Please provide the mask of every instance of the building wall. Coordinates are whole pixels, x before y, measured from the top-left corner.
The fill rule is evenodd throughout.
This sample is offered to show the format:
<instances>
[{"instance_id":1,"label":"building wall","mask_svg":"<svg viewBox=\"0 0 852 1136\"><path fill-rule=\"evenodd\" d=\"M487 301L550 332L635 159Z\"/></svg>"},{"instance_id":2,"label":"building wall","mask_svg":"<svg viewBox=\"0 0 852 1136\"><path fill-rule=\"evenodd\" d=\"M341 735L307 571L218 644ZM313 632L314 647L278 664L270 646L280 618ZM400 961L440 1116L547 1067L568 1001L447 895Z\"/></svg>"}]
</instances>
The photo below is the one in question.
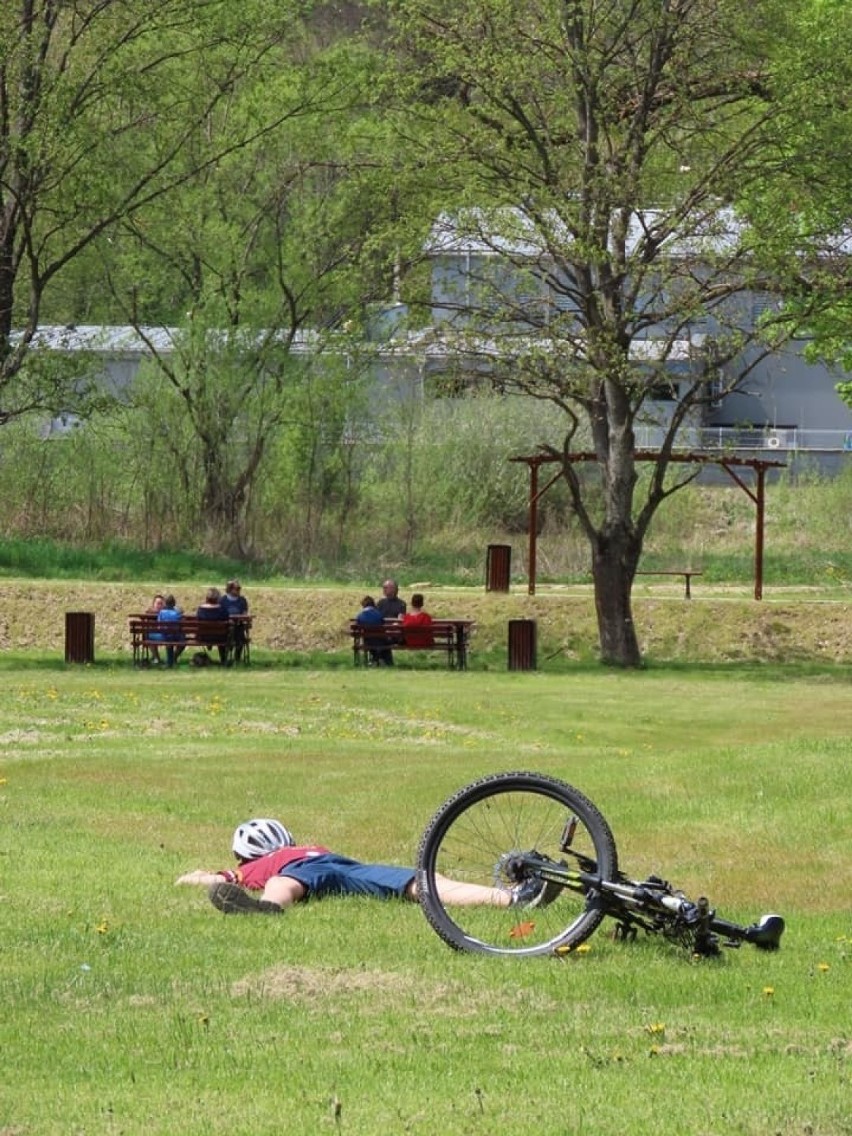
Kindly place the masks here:
<instances>
[{"instance_id":1,"label":"building wall","mask_svg":"<svg viewBox=\"0 0 852 1136\"><path fill-rule=\"evenodd\" d=\"M708 414L708 424L715 426L750 425L780 429L852 431L852 410L842 402L835 387L843 373L832 370L821 364L811 364L804 358L805 342L794 340L783 349L760 361L741 383L742 390L730 394Z\"/></svg>"},{"instance_id":2,"label":"building wall","mask_svg":"<svg viewBox=\"0 0 852 1136\"><path fill-rule=\"evenodd\" d=\"M835 385L844 378L844 372L809 362L804 357L806 342L798 340L756 363L739 383L741 389L722 396L717 404L709 408L700 423L691 418L689 427L706 426L711 432L705 437L696 433L693 442L702 449L725 444L726 432L755 431L755 435L744 444L747 449L761 448L769 440L772 448L852 451L852 411L838 396ZM459 249L434 256L432 268L433 326L463 325L465 303L476 305L476 284L487 271L485 262L497 258ZM761 293L742 293L730 298L725 307L725 325L749 329L770 308L777 307L777 298ZM651 404L643 417L646 426L663 426L673 407L664 403ZM722 371L722 387L733 386L750 361L748 354ZM696 323L693 332L711 334L719 330L712 318ZM675 380L678 366L674 363L670 369Z\"/></svg>"}]
</instances>

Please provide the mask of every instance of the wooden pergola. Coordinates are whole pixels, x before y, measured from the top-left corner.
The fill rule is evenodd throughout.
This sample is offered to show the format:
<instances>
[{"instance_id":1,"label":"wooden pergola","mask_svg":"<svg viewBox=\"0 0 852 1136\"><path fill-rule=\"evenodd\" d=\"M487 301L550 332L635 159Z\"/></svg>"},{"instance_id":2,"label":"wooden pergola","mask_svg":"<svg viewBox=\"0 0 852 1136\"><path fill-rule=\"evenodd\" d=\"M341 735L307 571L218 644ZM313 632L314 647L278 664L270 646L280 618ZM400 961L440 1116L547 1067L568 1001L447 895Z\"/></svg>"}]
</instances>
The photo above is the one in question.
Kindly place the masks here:
<instances>
[{"instance_id":1,"label":"wooden pergola","mask_svg":"<svg viewBox=\"0 0 852 1136\"><path fill-rule=\"evenodd\" d=\"M754 571L754 598L761 601L763 593L763 569L765 506L765 478L768 469L786 467L786 462L774 460L745 458L732 455L713 455L688 453L668 455L667 461L687 464L716 465L723 469L754 503L756 508ZM528 592L535 595L537 564L537 521L538 503L546 492L561 477L561 471L555 474L543 485L539 486L539 471L541 466L565 460L572 462L598 462L597 454L582 451L564 457L553 455L514 456L509 461L528 464L530 478L528 529L529 548L528 565ZM657 452L637 451L634 456L637 461L660 461L662 456ZM743 478L742 473L749 469L754 471L755 483L752 488Z\"/></svg>"}]
</instances>

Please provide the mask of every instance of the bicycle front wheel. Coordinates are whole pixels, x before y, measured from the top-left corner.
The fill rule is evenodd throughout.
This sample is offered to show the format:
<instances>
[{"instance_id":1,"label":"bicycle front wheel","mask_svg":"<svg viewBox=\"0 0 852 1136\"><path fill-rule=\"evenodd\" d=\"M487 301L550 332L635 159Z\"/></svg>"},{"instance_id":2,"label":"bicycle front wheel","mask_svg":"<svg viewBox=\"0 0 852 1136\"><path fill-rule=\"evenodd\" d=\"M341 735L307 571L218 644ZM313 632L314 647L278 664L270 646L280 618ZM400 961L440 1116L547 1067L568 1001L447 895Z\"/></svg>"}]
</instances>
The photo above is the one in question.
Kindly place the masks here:
<instances>
[{"instance_id":1,"label":"bicycle front wheel","mask_svg":"<svg viewBox=\"0 0 852 1136\"><path fill-rule=\"evenodd\" d=\"M468 785L444 803L431 820L421 839L416 868L419 902L431 926L444 941L455 949L489 954L527 956L546 954L577 947L594 932L604 915L590 901L589 889L549 887L557 895L549 903L528 907L503 905L518 882L517 863L539 860L579 868L609 881L617 874L616 842L606 821L594 804L574 787L553 777L527 772L513 772L489 776ZM469 885L495 889L493 902L474 902Z\"/></svg>"}]
</instances>

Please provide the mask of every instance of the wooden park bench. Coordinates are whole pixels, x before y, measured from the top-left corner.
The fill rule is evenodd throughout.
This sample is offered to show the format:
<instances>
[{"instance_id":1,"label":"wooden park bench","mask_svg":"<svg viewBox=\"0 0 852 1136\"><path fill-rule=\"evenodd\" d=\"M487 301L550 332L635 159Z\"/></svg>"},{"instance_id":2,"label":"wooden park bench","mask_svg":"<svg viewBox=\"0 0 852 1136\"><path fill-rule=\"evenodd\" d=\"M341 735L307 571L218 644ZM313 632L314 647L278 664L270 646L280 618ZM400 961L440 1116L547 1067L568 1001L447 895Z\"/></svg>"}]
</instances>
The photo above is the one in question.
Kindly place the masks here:
<instances>
[{"instance_id":1,"label":"wooden park bench","mask_svg":"<svg viewBox=\"0 0 852 1136\"><path fill-rule=\"evenodd\" d=\"M702 570L686 569L660 569L658 570L645 570L637 571L634 575L641 576L655 575L666 576L679 576L685 578L685 599L691 599L691 578L703 575Z\"/></svg>"},{"instance_id":2,"label":"wooden park bench","mask_svg":"<svg viewBox=\"0 0 852 1136\"><path fill-rule=\"evenodd\" d=\"M239 642L239 661L246 665L250 663L250 636L252 617L247 615L215 620L200 619L196 616L184 615L179 621L159 622L157 617L143 614L129 616L129 623L134 666L149 666L154 648L164 655L169 647L182 648L182 657L187 657L188 652L203 652L208 661L213 661L213 651L220 659L219 648L223 650L221 661L229 666L236 658L236 647Z\"/></svg>"},{"instance_id":3,"label":"wooden park bench","mask_svg":"<svg viewBox=\"0 0 852 1136\"><path fill-rule=\"evenodd\" d=\"M377 650L442 652L446 654L448 665L451 669L466 670L469 642L473 621L462 619L435 619L430 625L411 627L407 641L402 624L393 621L375 625L361 624L354 620L350 622L350 635L352 639L354 664L367 666L374 662L373 652Z\"/></svg>"}]
</instances>

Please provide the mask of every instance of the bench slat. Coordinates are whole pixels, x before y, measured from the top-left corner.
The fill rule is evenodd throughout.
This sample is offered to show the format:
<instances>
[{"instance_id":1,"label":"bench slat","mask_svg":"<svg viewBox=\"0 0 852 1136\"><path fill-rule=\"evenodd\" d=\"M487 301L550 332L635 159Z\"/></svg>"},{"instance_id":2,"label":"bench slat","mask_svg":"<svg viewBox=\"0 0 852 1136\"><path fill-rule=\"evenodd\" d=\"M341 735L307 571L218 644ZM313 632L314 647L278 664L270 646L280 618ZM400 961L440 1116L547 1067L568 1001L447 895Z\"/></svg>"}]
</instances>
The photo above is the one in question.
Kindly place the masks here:
<instances>
[{"instance_id":1,"label":"bench slat","mask_svg":"<svg viewBox=\"0 0 852 1136\"><path fill-rule=\"evenodd\" d=\"M374 650L413 651L441 651L447 654L449 668L463 670L467 668L467 654L473 620L434 620L430 625L414 626L409 630L417 642L405 642L405 630L401 623L363 624L352 620L349 629L353 644L353 662L368 665ZM431 642L424 642L426 636L431 636Z\"/></svg>"}]
</instances>

